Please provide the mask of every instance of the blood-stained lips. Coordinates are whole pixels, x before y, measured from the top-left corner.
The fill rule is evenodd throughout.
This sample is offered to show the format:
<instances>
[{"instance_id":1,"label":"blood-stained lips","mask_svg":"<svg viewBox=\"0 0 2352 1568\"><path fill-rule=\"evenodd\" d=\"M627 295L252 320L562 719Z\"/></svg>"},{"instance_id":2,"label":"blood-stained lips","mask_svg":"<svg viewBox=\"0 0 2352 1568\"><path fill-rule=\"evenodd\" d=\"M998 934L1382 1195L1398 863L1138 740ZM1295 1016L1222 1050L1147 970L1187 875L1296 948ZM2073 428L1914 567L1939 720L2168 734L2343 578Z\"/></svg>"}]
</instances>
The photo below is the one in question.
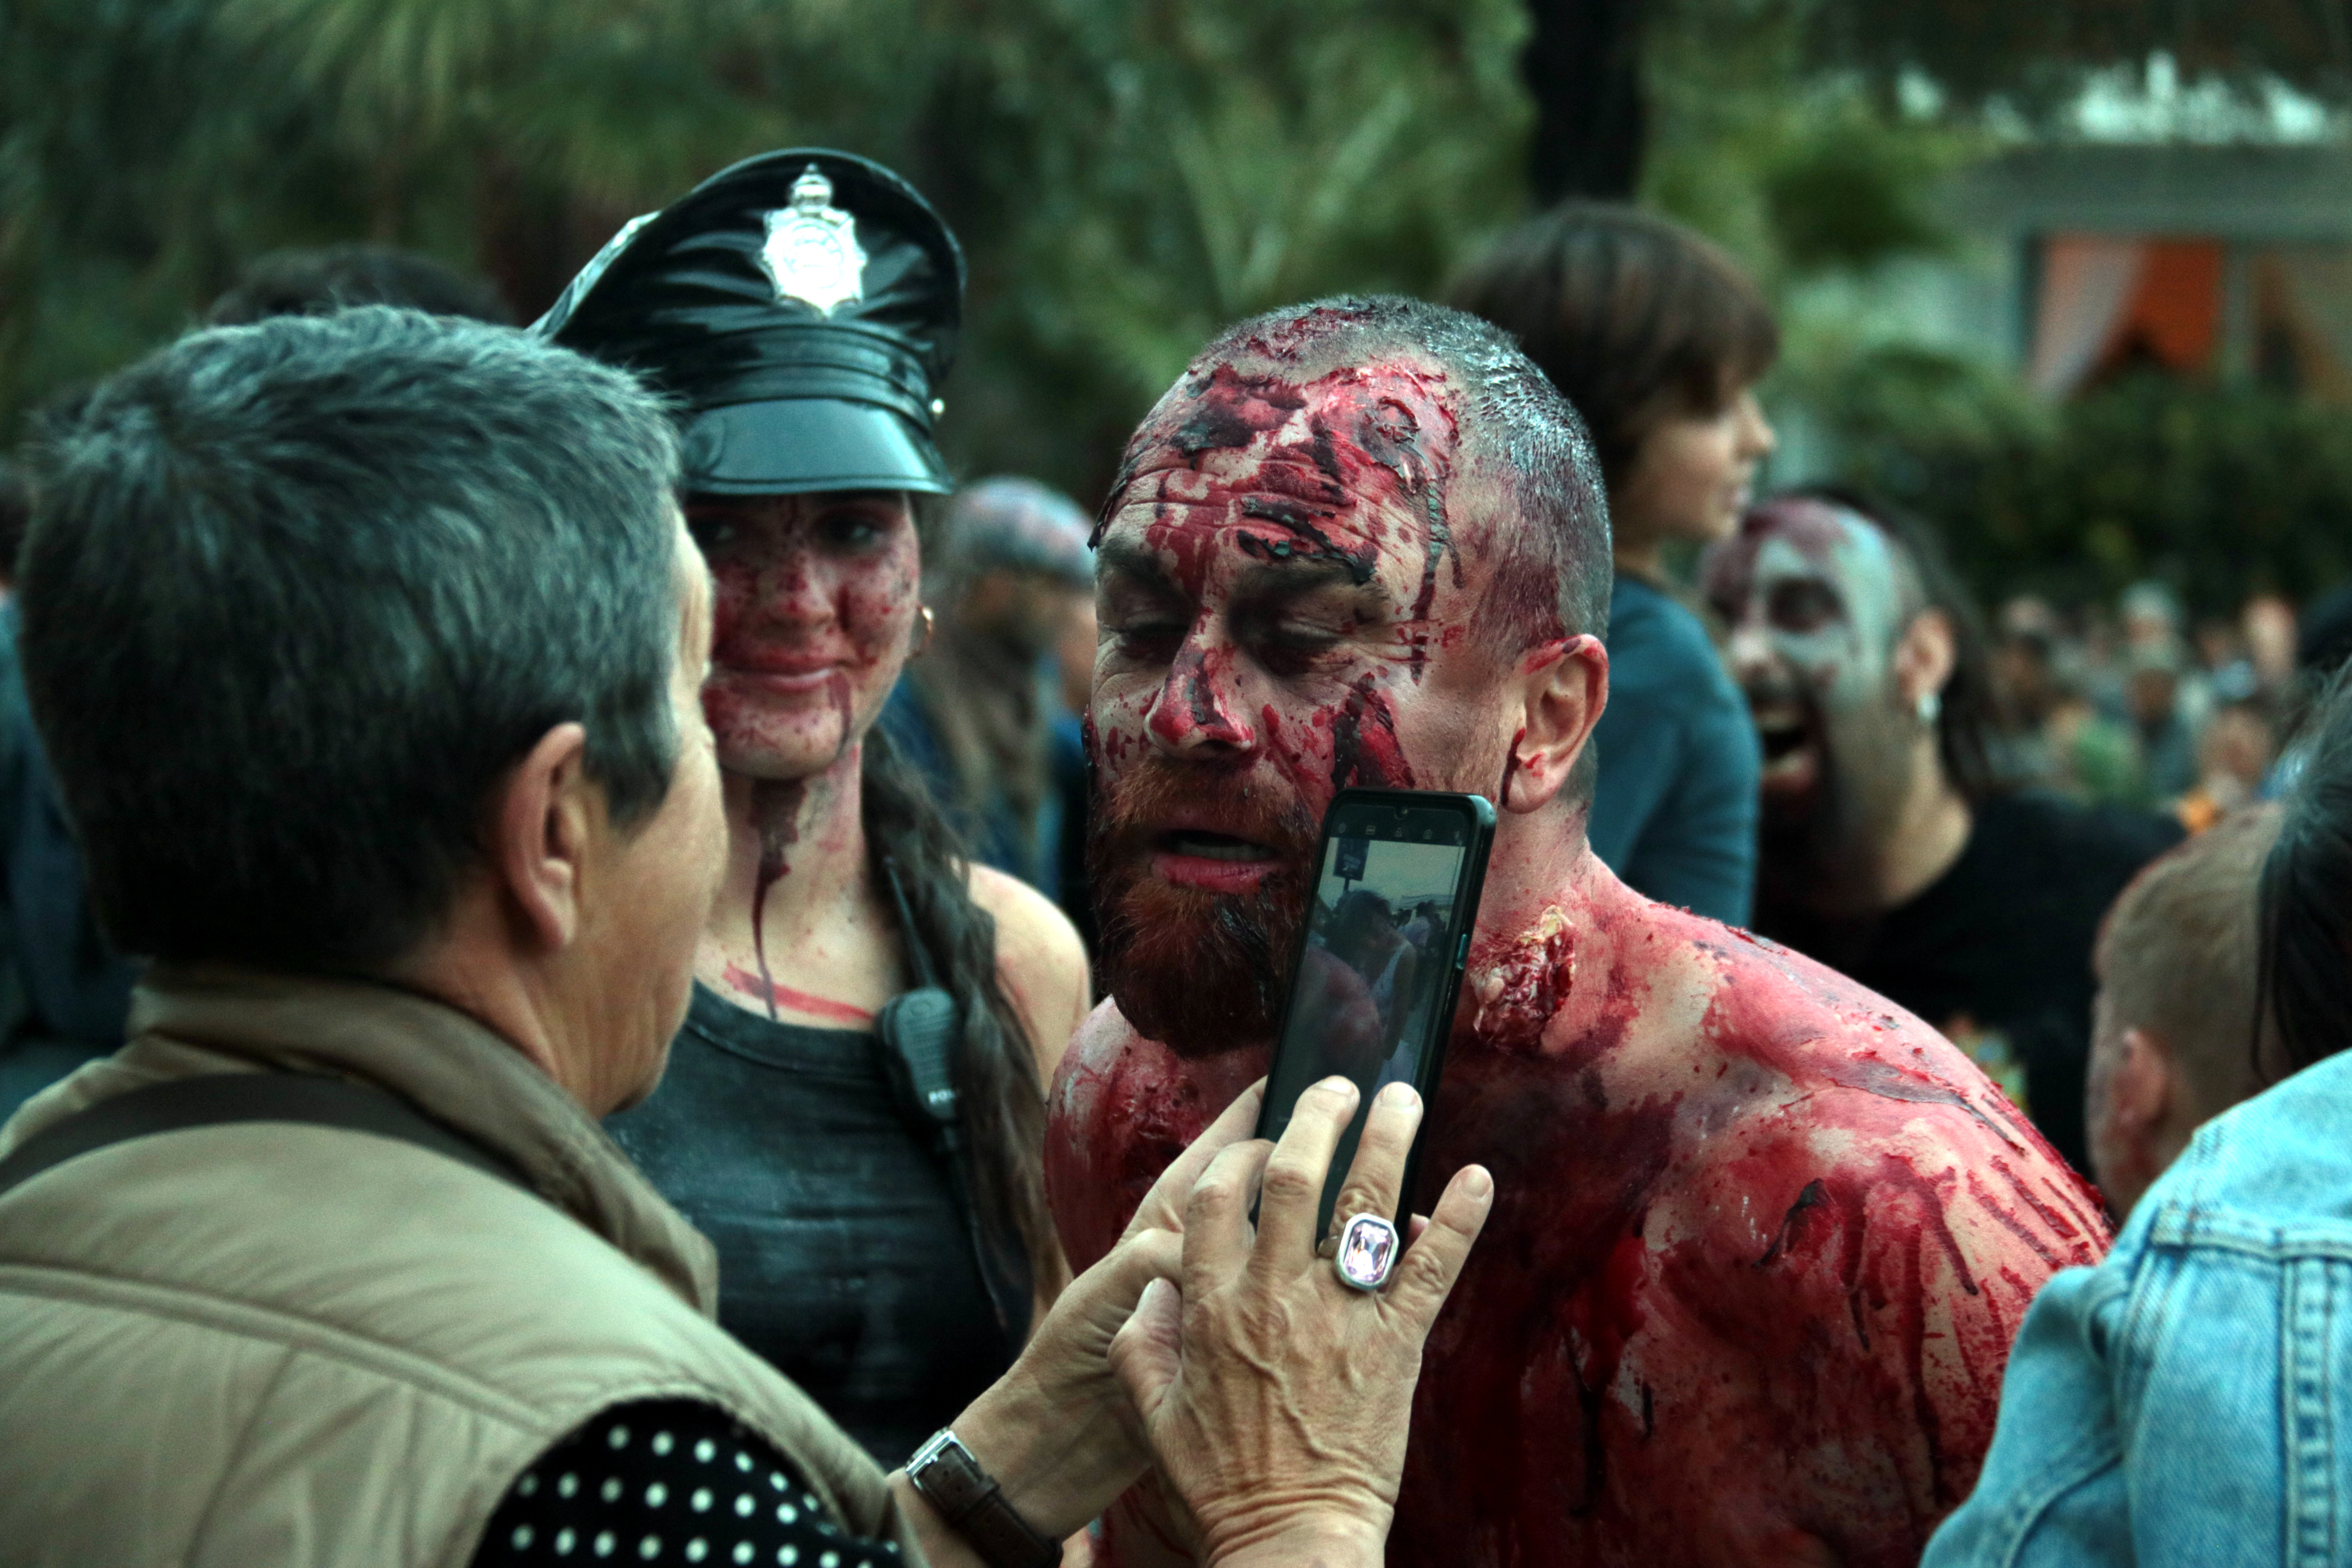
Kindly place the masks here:
<instances>
[{"instance_id":1,"label":"blood-stained lips","mask_svg":"<svg viewBox=\"0 0 2352 1568\"><path fill-rule=\"evenodd\" d=\"M1285 866L1286 847L1266 837L1266 826L1262 820L1236 822L1231 811L1197 805L1180 808L1160 818L1160 830L1150 837L1148 855L1151 874L1165 882L1219 893L1247 893Z\"/></svg>"},{"instance_id":2,"label":"blood-stained lips","mask_svg":"<svg viewBox=\"0 0 2352 1568\"><path fill-rule=\"evenodd\" d=\"M1210 1052L1265 1036L1276 1020L1311 877L1317 828L1302 805L1263 777L1241 771L1207 779L1147 754L1106 786L1090 834L1088 860L1101 919L1101 973L1128 1018L1181 1052Z\"/></svg>"}]
</instances>

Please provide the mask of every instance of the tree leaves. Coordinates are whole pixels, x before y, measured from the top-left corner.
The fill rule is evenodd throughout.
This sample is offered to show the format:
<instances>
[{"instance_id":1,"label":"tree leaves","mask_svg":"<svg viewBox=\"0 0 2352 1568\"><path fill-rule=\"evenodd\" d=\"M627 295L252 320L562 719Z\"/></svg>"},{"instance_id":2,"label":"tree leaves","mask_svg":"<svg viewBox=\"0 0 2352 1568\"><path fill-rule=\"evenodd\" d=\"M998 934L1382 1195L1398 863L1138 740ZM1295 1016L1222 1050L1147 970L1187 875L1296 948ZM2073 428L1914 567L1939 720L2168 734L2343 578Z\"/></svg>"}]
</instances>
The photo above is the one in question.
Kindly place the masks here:
<instances>
[{"instance_id":1,"label":"tree leaves","mask_svg":"<svg viewBox=\"0 0 2352 1568\"><path fill-rule=\"evenodd\" d=\"M1512 71L1525 24L1515 0L1321 0L1310 9L1206 0L0 0L0 420L62 384L101 373L191 319L247 258L276 247L358 237L416 247L493 272L529 314L629 215L662 205L728 162L774 146L813 142L865 153L897 166L938 203L972 252L965 359L950 385L944 441L968 470L1022 468L1084 494L1099 486L1129 426L1209 333L1243 312L1345 289L1433 289L1470 247L1519 216L1526 105Z\"/></svg>"}]
</instances>

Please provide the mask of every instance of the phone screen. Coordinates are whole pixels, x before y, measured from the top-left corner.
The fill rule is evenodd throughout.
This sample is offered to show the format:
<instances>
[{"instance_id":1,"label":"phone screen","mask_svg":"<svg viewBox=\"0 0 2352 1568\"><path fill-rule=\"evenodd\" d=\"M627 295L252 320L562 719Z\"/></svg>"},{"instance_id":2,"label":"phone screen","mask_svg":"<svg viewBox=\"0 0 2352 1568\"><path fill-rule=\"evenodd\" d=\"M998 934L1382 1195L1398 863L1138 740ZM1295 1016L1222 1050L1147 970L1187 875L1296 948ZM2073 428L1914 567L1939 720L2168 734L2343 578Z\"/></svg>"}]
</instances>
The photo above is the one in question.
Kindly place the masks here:
<instances>
[{"instance_id":1,"label":"phone screen","mask_svg":"<svg viewBox=\"0 0 2352 1568\"><path fill-rule=\"evenodd\" d=\"M1474 919L1478 878L1465 875L1486 847L1479 822L1452 796L1414 806L1412 795L1391 795L1376 803L1342 796L1327 821L1308 925L1270 1077L1262 1135L1278 1137L1300 1092L1326 1077L1341 1074L1356 1081L1362 1096L1357 1115L1334 1155L1323 1223L1351 1161L1372 1097L1389 1083L1403 1080L1428 1093L1428 1056L1440 1049L1449 1030L1462 947Z\"/></svg>"}]
</instances>

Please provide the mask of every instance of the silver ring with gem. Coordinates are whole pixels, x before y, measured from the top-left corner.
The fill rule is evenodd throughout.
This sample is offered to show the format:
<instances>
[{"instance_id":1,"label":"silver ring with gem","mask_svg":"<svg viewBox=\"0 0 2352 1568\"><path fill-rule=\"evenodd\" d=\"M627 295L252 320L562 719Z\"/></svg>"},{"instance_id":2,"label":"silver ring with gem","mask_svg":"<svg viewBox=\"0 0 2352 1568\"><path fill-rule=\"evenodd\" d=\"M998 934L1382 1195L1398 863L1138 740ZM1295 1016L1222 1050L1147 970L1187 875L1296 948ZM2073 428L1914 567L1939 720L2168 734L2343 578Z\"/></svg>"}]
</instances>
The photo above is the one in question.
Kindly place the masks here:
<instances>
[{"instance_id":1,"label":"silver ring with gem","mask_svg":"<svg viewBox=\"0 0 2352 1568\"><path fill-rule=\"evenodd\" d=\"M1389 1279L1400 1249L1398 1230L1390 1221L1375 1214L1360 1214L1350 1218L1340 1231L1333 1262L1340 1281L1355 1289L1370 1292L1378 1290Z\"/></svg>"}]
</instances>

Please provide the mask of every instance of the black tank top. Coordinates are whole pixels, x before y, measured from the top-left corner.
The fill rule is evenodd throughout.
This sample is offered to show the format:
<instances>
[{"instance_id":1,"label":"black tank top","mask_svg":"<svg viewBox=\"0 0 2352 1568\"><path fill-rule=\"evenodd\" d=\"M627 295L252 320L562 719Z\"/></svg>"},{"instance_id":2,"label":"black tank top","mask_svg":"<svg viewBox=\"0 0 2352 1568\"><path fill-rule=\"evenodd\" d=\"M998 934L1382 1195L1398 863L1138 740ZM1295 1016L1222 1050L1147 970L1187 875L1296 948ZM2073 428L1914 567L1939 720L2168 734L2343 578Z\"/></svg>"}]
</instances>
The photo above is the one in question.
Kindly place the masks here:
<instances>
[{"instance_id":1,"label":"black tank top","mask_svg":"<svg viewBox=\"0 0 2352 1568\"><path fill-rule=\"evenodd\" d=\"M886 1468L898 1467L1008 1368L1026 1331L1026 1300L1009 1331L998 1326L948 1173L900 1117L871 1034L774 1023L735 1006L698 983L687 1022L673 1041L666 1077L646 1102L607 1120L606 1128L662 1194L715 1245L719 1258L719 1323L805 1391Z\"/></svg>"}]
</instances>

